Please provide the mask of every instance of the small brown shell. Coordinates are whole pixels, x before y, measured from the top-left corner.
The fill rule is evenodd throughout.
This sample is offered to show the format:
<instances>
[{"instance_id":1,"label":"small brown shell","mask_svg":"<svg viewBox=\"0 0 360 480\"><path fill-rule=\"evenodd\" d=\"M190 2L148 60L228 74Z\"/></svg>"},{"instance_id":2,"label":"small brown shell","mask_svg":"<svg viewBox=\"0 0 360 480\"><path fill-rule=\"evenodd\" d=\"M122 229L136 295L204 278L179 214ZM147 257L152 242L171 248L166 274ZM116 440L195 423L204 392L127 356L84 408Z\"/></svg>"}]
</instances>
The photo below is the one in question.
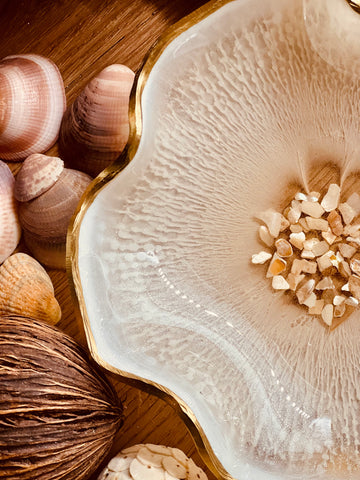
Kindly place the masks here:
<instances>
[{"instance_id":1,"label":"small brown shell","mask_svg":"<svg viewBox=\"0 0 360 480\"><path fill-rule=\"evenodd\" d=\"M15 180L13 175L7 164L0 160L0 264L14 251L20 239L21 233L21 229L18 217L17 208L17 202L14 196L14 192Z\"/></svg>"},{"instance_id":2,"label":"small brown shell","mask_svg":"<svg viewBox=\"0 0 360 480\"><path fill-rule=\"evenodd\" d=\"M36 198L28 202L22 202L19 206L19 215L21 224L23 228L25 242L32 253L40 262L50 267L59 268L65 268L65 253L67 229L71 218L75 211L80 198L91 181L91 177L82 172L65 168L61 173L57 181L47 190Z\"/></svg>"},{"instance_id":3,"label":"small brown shell","mask_svg":"<svg viewBox=\"0 0 360 480\"><path fill-rule=\"evenodd\" d=\"M35 259L24 253L17 253L7 258L0 268L0 315L9 315L14 314L32 317L41 320L46 321L54 325L61 319L61 309L54 295L54 289L50 278L45 270Z\"/></svg>"},{"instance_id":4,"label":"small brown shell","mask_svg":"<svg viewBox=\"0 0 360 480\"><path fill-rule=\"evenodd\" d=\"M67 166L83 171L94 177L118 157L126 144L129 134L129 120L128 116L129 98L134 79L134 72L124 65L113 64L107 67L91 80L72 105L66 110L61 127L59 141L61 154Z\"/></svg>"},{"instance_id":5,"label":"small brown shell","mask_svg":"<svg viewBox=\"0 0 360 480\"><path fill-rule=\"evenodd\" d=\"M89 478L109 451L115 435L123 422L122 405L110 383L97 365L91 362L85 351L72 339L56 328L34 319L15 316L2 316L0 320L0 441L1 448L0 461L0 480L84 480Z\"/></svg>"},{"instance_id":6,"label":"small brown shell","mask_svg":"<svg viewBox=\"0 0 360 480\"><path fill-rule=\"evenodd\" d=\"M33 153L43 153L52 146L57 139L63 114L66 108L65 91L61 75L55 64L50 60L38 55L29 54L5 57L0 63L0 158L13 161L21 160Z\"/></svg>"},{"instance_id":7,"label":"small brown shell","mask_svg":"<svg viewBox=\"0 0 360 480\"><path fill-rule=\"evenodd\" d=\"M16 199L22 202L28 201L40 195L50 188L58 179L64 168L64 163L59 157L52 157L41 154L33 154L26 158L21 168L16 177L15 188L15 195Z\"/></svg>"}]
</instances>

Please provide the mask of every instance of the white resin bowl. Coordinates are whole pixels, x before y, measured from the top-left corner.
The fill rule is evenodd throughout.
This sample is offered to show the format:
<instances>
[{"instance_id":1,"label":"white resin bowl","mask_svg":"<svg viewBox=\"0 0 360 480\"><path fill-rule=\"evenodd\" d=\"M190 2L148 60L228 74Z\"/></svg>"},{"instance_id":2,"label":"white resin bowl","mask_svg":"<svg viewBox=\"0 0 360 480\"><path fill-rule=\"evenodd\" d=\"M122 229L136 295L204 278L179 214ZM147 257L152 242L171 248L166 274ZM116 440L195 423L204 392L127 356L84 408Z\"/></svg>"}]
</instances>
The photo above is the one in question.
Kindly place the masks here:
<instances>
[{"instance_id":1,"label":"white resin bowl","mask_svg":"<svg viewBox=\"0 0 360 480\"><path fill-rule=\"evenodd\" d=\"M137 79L131 102L131 136L125 153L117 163L103 172L95 181L82 204L69 234L69 252L73 278L91 350L99 363L129 378L140 379L177 401L202 452L220 476L240 480L360 478L360 315L356 312L331 334L318 320L308 316L305 310L271 289L263 268L251 265L250 256L261 249L254 215L268 208L283 208L291 192L325 187L332 180L357 188L360 162L360 83L356 60L337 62L339 39L328 29L322 38L333 48L326 56L317 30L324 20L318 0L237 0L212 2L170 30L152 50ZM336 0L358 29L360 43L360 16L343 0Z\"/></svg>"}]
</instances>

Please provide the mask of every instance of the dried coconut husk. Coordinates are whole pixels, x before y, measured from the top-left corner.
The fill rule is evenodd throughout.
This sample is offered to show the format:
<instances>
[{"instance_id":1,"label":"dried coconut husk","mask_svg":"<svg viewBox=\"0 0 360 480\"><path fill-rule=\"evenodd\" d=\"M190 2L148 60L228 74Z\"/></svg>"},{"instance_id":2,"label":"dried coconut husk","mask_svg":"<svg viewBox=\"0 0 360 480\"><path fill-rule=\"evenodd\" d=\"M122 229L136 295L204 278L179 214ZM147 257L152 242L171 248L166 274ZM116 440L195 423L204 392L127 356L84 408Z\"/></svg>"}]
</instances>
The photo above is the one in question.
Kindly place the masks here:
<instances>
[{"instance_id":1,"label":"dried coconut husk","mask_svg":"<svg viewBox=\"0 0 360 480\"><path fill-rule=\"evenodd\" d=\"M114 390L98 366L92 363L83 349L72 339L54 327L32 319L16 316L1 316L0 322L0 479L14 480L53 479L80 480L88 477L99 465L111 446L114 436L122 424L122 405Z\"/></svg>"}]
</instances>

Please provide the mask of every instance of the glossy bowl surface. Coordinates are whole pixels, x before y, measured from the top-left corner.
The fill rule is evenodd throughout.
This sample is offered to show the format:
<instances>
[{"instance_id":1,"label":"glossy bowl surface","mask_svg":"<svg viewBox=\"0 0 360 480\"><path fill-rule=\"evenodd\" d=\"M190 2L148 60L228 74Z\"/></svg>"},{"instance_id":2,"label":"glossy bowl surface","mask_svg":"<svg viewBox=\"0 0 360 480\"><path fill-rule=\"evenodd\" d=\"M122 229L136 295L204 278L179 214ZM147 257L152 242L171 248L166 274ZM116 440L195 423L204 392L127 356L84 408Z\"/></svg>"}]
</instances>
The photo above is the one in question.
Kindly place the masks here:
<instances>
[{"instance_id":1,"label":"glossy bowl surface","mask_svg":"<svg viewBox=\"0 0 360 480\"><path fill-rule=\"evenodd\" d=\"M131 134L128 146L118 162L98 176L81 205L69 235L72 274L92 353L99 363L129 378L137 378L177 401L203 453L222 476L240 480L360 478L360 374L360 315L355 313L332 333L281 294L272 292L263 270L250 264L251 255L262 248L257 237L255 214L270 207L281 208L291 189L325 188L332 180L357 188L360 154L360 84L355 68L336 60L338 43L329 28L327 38L334 53L324 59L316 30L324 19L318 1L282 0L237 0L212 2L172 28L152 50L137 79L131 102ZM360 18L343 0L344 16L355 22Z\"/></svg>"}]
</instances>

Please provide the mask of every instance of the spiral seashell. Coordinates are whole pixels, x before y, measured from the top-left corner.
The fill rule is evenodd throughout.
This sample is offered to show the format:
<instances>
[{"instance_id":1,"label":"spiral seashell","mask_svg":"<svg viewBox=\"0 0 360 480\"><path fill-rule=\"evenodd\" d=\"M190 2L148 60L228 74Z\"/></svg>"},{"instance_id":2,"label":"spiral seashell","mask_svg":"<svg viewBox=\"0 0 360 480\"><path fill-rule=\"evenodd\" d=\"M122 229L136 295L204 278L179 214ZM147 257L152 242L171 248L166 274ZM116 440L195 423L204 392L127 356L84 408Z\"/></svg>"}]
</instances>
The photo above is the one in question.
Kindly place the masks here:
<instances>
[{"instance_id":1,"label":"spiral seashell","mask_svg":"<svg viewBox=\"0 0 360 480\"><path fill-rule=\"evenodd\" d=\"M120 479L137 480L207 480L207 476L203 470L199 467L179 449L160 445L148 444L138 444L123 450L117 455L111 459L107 466L102 472L97 480L116 480Z\"/></svg>"},{"instance_id":2,"label":"spiral seashell","mask_svg":"<svg viewBox=\"0 0 360 480\"><path fill-rule=\"evenodd\" d=\"M2 263L15 249L20 239L21 233L21 229L17 212L17 203L14 194L14 190L15 180L13 175L7 164L0 160L0 263Z\"/></svg>"},{"instance_id":3,"label":"spiral seashell","mask_svg":"<svg viewBox=\"0 0 360 480\"><path fill-rule=\"evenodd\" d=\"M23 230L25 242L33 255L42 263L50 267L57 268L65 268L65 253L67 229L71 218L74 213L81 196L92 179L86 174L82 172L64 168L57 181L46 191L30 201L19 203L19 217Z\"/></svg>"},{"instance_id":4,"label":"spiral seashell","mask_svg":"<svg viewBox=\"0 0 360 480\"><path fill-rule=\"evenodd\" d=\"M50 278L44 269L35 259L24 253L16 253L7 258L0 268L0 315L21 315L41 320L54 325L61 319L61 309L54 295L54 289Z\"/></svg>"},{"instance_id":5,"label":"spiral seashell","mask_svg":"<svg viewBox=\"0 0 360 480\"><path fill-rule=\"evenodd\" d=\"M129 121L128 116L129 98L134 79L134 72L124 65L115 64L105 68L96 77L92 79L75 101L66 111L61 127L59 141L62 158L65 160L65 164L94 176L100 172L117 158L127 143L129 132Z\"/></svg>"},{"instance_id":6,"label":"spiral seashell","mask_svg":"<svg viewBox=\"0 0 360 480\"><path fill-rule=\"evenodd\" d=\"M61 75L55 64L50 60L38 55L28 54L9 56L3 59L0 64L0 158L12 161L22 160L33 153L42 153L51 147L57 139L61 122L66 107L65 90Z\"/></svg>"},{"instance_id":7,"label":"spiral seashell","mask_svg":"<svg viewBox=\"0 0 360 480\"><path fill-rule=\"evenodd\" d=\"M64 161L57 157L52 157L41 154L33 154L26 158L21 168L16 177L15 188L15 198L22 202L28 201L35 198L50 188L59 178L64 168Z\"/></svg>"}]
</instances>

